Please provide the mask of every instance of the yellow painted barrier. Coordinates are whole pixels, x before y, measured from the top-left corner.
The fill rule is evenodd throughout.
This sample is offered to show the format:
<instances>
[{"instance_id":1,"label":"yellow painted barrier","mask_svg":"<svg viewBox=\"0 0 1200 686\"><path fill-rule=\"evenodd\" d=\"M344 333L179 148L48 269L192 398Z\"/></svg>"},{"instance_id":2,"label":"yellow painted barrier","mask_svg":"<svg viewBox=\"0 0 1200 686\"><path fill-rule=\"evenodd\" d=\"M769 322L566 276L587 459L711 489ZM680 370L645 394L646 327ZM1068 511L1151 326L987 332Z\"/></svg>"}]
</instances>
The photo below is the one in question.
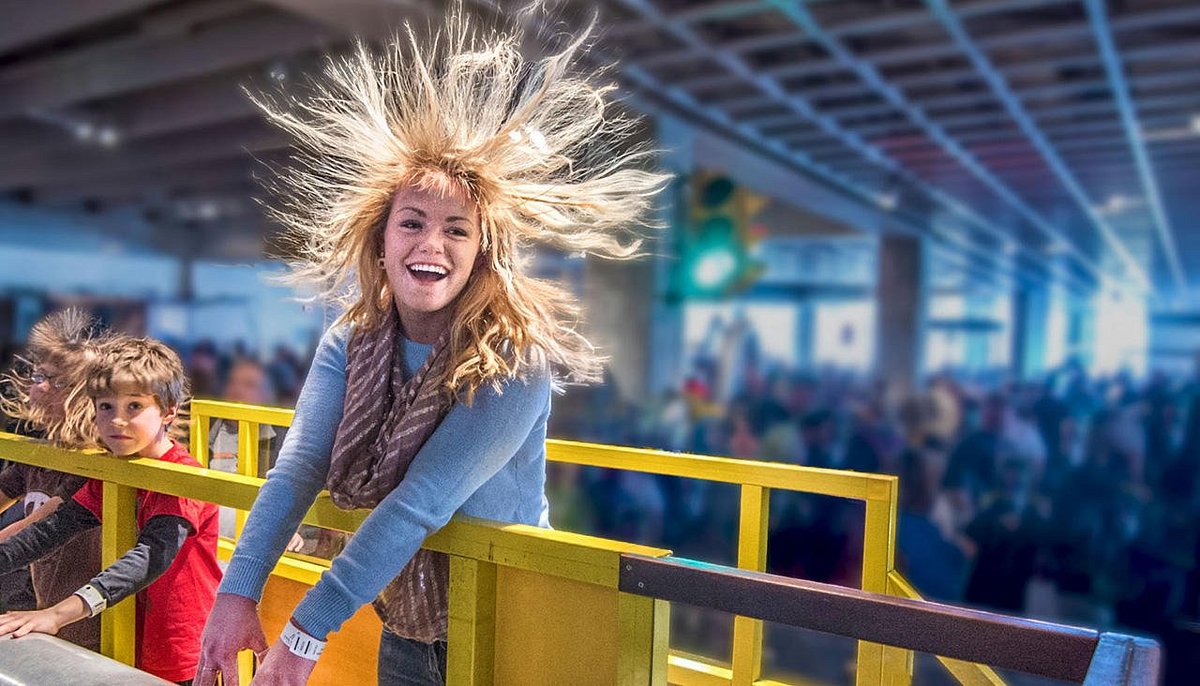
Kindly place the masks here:
<instances>
[{"instance_id":1,"label":"yellow painted barrier","mask_svg":"<svg viewBox=\"0 0 1200 686\"><path fill-rule=\"evenodd\" d=\"M765 564L770 491L789 490L865 501L862 589L903 596L911 587L894 568L897 515L897 479L889 476L549 439L546 454L550 461L692 478L740 485L742 498L739 520L738 567L761 570ZM475 565L458 564L457 578L473 590L472 602L455 606L462 614L457 626L470 650L451 657L451 673L466 678L482 665L501 666L506 658L480 643L480 630L495 630L495 619L479 607L499 607L488 599L502 585L498 578L520 576L497 573L490 565L550 575L560 579L616 588L616 556L634 546L579 536L588 543L560 557L546 537L562 543L569 534L516 525L498 526L458 519L426 541L426 547L475 561ZM258 488L258 424L290 426L293 411L198 399L192 403L192 452L203 463L208 462L208 422L215 417L239 422L239 473L235 475L209 472L210 481L183 473L188 468L166 469L157 490L207 500L242 510L249 509ZM765 685L773 682L761 679L762 622L736 617L731 665L722 665L680 654L668 656L657 631L649 649L642 639L630 639L650 658L663 664L650 670L656 682L661 678L685 686L716 683ZM913 658L911 652L861 642L856 684L908 684L911 680ZM352 532L366 515L365 511L340 511L322 494L304 519L309 524ZM287 555L274 573L301 583L315 581L326 562ZM943 661L952 674L965 684L1001 684L995 672L981 665ZM625 616L650 616L663 624L666 608L640 607L628 600L619 603ZM101 479L84 464L72 464L81 473ZM111 479L120 482L124 475L110 472Z\"/></svg>"},{"instance_id":2,"label":"yellow painted barrier","mask_svg":"<svg viewBox=\"0 0 1200 686\"><path fill-rule=\"evenodd\" d=\"M864 501L865 507L861 588L868 591L901 595L892 579L904 579L895 568L895 546L898 517L898 480L892 476L782 464L552 439L547 441L548 461L705 480L741 486L737 567L759 571L765 568L771 490L803 492ZM761 679L763 630L761 621L735 617L731 665L700 664L693 656L669 655L669 683L692 686L715 683L765 686L773 682ZM911 651L859 642L856 685L906 686L911 683L914 659ZM290 425L293 410L199 400L192 404L193 424L205 425L213 418L286 426ZM995 672L985 666L942 660L957 680L969 684L1002 684ZM257 460L257 443L248 447ZM332 523L319 525L342 529ZM208 448L192 444L199 451Z\"/></svg>"},{"instance_id":3,"label":"yellow painted barrier","mask_svg":"<svg viewBox=\"0 0 1200 686\"><path fill-rule=\"evenodd\" d=\"M499 524L460 516L427 540L425 546L452 556L448 666L449 683L610 684L666 684L669 607L666 602L618 592L620 555L630 553L662 557L670 551L528 526ZM28 438L0 432L0 458L104 480L103 553L108 562L132 546L136 533L134 496L138 488L244 509L250 508L262 479L145 459L119 459L100 451L68 451ZM277 631L305 591L329 565L326 561L288 554L277 564L260 609L266 629ZM340 665L353 665L365 675L373 670L374 645L364 649L363 640L378 641L378 624L367 607L331 638L321 663L329 663L309 683L346 683ZM107 610L102 627L103 653L125 662L134 662L134 598ZM341 511L323 493L305 516L306 523L353 532L370 511ZM227 558L233 542L223 540L218 553Z\"/></svg>"}]
</instances>

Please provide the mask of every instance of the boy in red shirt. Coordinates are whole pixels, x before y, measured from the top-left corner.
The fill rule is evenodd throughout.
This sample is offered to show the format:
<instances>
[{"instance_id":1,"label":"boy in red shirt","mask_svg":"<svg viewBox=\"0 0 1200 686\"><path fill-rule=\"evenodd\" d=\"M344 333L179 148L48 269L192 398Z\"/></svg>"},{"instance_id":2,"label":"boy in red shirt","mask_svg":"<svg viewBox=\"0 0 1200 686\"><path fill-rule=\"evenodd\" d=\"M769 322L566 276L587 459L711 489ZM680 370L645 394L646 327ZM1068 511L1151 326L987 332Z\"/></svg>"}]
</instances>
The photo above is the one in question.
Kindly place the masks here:
<instances>
[{"instance_id":1,"label":"boy in red shirt","mask_svg":"<svg viewBox=\"0 0 1200 686\"><path fill-rule=\"evenodd\" d=\"M0 635L22 636L33 631L53 634L66 625L97 614L107 607L137 592L137 667L169 681L189 685L195 675L203 626L214 600L221 573L217 562L218 508L213 504L141 490L137 491L139 539L132 549L79 590L46 610L0 614ZM90 376L86 390L95 403L97 429L103 443L115 456L156 459L200 467L183 447L173 442L167 432L186 393L186 381L179 357L164 345L151 339L123 339L110 345ZM67 504L0 546L0 571L20 567L52 551L80 531L99 526L102 509L102 481L88 481Z\"/></svg>"}]
</instances>

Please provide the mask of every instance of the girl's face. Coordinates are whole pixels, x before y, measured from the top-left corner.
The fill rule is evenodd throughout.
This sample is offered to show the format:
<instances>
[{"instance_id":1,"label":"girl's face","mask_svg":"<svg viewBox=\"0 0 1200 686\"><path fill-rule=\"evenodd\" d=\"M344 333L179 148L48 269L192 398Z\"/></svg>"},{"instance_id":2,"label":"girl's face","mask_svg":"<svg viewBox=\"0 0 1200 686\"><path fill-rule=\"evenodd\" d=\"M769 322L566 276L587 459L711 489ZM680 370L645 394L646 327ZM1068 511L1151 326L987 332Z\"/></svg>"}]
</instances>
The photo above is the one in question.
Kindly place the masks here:
<instances>
[{"instance_id":1,"label":"girl's face","mask_svg":"<svg viewBox=\"0 0 1200 686\"><path fill-rule=\"evenodd\" d=\"M174 417L174 407L164 414L153 395L129 390L119 390L112 394L95 398L97 426L103 443L114 455L136 457L159 457L169 449L171 444L165 430Z\"/></svg>"},{"instance_id":2,"label":"girl's face","mask_svg":"<svg viewBox=\"0 0 1200 686\"><path fill-rule=\"evenodd\" d=\"M405 334L415 341L431 343L449 324L453 304L467 284L479 257L481 235L475 203L458 193L421 189L409 186L396 191L384 232L383 255L384 267Z\"/></svg>"},{"instance_id":3,"label":"girl's face","mask_svg":"<svg viewBox=\"0 0 1200 686\"><path fill-rule=\"evenodd\" d=\"M29 388L29 402L53 419L61 419L64 411L63 407L67 391L67 380L63 375L62 370L56 363L45 361L36 367L33 374L33 381Z\"/></svg>"}]
</instances>

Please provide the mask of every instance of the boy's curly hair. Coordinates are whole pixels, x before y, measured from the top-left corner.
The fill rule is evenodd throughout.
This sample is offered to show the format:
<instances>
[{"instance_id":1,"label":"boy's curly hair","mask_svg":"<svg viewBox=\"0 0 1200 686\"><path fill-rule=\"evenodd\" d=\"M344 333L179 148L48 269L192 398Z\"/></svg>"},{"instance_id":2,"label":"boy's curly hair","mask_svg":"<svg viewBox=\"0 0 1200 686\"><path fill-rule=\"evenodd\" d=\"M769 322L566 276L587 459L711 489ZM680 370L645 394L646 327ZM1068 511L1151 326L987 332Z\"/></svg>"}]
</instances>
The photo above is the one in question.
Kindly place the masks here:
<instances>
[{"instance_id":1,"label":"boy's curly hair","mask_svg":"<svg viewBox=\"0 0 1200 686\"><path fill-rule=\"evenodd\" d=\"M130 390L153 395L160 410L165 412L173 409L177 410L187 402L189 394L189 384L181 361L177 353L161 342L151 338L120 337L106 346L103 353L93 366L87 380L86 393L92 399Z\"/></svg>"}]
</instances>

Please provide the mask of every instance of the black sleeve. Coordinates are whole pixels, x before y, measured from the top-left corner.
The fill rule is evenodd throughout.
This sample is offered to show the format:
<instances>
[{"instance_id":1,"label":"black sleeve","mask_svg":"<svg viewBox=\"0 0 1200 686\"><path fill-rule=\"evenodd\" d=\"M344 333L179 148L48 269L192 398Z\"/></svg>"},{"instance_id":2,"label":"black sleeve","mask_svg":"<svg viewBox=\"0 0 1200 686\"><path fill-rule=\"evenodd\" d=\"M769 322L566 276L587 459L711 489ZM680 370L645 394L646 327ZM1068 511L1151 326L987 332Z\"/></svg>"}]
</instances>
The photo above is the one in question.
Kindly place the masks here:
<instances>
[{"instance_id":1,"label":"black sleeve","mask_svg":"<svg viewBox=\"0 0 1200 686\"><path fill-rule=\"evenodd\" d=\"M26 493L25 480L25 469L23 465L19 463L8 463L0 472L0 494L7 498L19 498Z\"/></svg>"},{"instance_id":2,"label":"black sleeve","mask_svg":"<svg viewBox=\"0 0 1200 686\"><path fill-rule=\"evenodd\" d=\"M27 527L8 540L0 544L0 575L22 568L46 555L82 531L99 526L100 522L91 512L74 500L68 500L45 518Z\"/></svg>"},{"instance_id":3,"label":"black sleeve","mask_svg":"<svg viewBox=\"0 0 1200 686\"><path fill-rule=\"evenodd\" d=\"M110 606L142 590L164 573L175 559L191 530L186 519L172 515L158 515L151 518L142 529L133 548L90 581L105 597Z\"/></svg>"}]
</instances>

